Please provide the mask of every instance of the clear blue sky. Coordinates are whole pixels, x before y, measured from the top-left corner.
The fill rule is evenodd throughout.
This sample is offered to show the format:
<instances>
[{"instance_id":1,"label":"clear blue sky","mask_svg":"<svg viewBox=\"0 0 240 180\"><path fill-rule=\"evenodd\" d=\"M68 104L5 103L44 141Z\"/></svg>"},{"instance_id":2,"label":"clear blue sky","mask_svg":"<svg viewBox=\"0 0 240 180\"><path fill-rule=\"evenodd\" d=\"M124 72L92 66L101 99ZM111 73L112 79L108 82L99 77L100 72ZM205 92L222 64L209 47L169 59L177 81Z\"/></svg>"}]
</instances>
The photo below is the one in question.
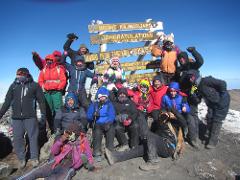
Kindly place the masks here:
<instances>
[{"instance_id":1,"label":"clear blue sky","mask_svg":"<svg viewBox=\"0 0 240 180\"><path fill-rule=\"evenodd\" d=\"M240 88L240 80L239 76L240 64L240 10L240 1L236 0L173 0L169 1L163 0L123 0L119 1L109 0L96 1L90 0L2 0L0 3L1 26L0 31L1 73L0 82L0 103L11 82L14 80L16 69L23 66L28 67L36 81L39 72L32 62L31 51L37 51L44 57L55 49L62 51L62 47L66 39L66 34L70 32L74 32L79 35L79 39L73 44L73 48L77 49L81 43L85 43L89 48L91 52L95 52L99 49L97 45L90 45L90 35L86 26L93 20L99 19L106 23L142 22L151 17L154 21L162 21L164 24L164 32L169 33L173 32L175 36L175 43L179 46L181 50L185 50L189 46L194 45L204 57L205 63L201 69L203 76L210 75L224 79L228 82L229 89L234 88ZM129 45L120 45L118 49ZM118 48L111 45L108 46L111 48Z\"/></svg>"}]
</instances>

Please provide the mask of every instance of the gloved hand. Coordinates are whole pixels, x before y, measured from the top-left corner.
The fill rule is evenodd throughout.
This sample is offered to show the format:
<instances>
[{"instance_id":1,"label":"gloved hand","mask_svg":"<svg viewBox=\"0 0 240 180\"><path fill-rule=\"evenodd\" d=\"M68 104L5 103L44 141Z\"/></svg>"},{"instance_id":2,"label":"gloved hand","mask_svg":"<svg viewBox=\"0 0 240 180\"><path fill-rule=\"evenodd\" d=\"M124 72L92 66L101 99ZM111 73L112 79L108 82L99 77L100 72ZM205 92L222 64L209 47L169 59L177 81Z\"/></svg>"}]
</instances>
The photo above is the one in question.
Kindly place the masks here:
<instances>
[{"instance_id":1,"label":"gloved hand","mask_svg":"<svg viewBox=\"0 0 240 180\"><path fill-rule=\"evenodd\" d=\"M123 122L124 127L125 126L129 126L132 122L132 120L130 119L125 119Z\"/></svg>"},{"instance_id":2,"label":"gloved hand","mask_svg":"<svg viewBox=\"0 0 240 180\"><path fill-rule=\"evenodd\" d=\"M68 35L67 33L67 38L73 40L77 40L78 38L78 36L74 33L69 33Z\"/></svg>"},{"instance_id":3,"label":"gloved hand","mask_svg":"<svg viewBox=\"0 0 240 180\"><path fill-rule=\"evenodd\" d=\"M195 47L189 47L188 46L187 51L191 53L196 50Z\"/></svg>"},{"instance_id":4,"label":"gloved hand","mask_svg":"<svg viewBox=\"0 0 240 180\"><path fill-rule=\"evenodd\" d=\"M39 56L38 55L38 53L34 51L32 53L33 57Z\"/></svg>"}]
</instances>

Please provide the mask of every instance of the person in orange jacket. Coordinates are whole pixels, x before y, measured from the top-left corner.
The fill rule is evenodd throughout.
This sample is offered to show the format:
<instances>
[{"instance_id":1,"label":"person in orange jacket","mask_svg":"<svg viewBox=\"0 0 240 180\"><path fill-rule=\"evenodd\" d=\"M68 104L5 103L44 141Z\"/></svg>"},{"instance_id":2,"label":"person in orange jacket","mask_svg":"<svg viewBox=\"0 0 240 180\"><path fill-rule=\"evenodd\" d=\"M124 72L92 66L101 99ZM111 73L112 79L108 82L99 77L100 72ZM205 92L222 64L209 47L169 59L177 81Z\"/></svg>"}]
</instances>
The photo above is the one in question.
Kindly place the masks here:
<instances>
[{"instance_id":1,"label":"person in orange jacket","mask_svg":"<svg viewBox=\"0 0 240 180\"><path fill-rule=\"evenodd\" d=\"M39 85L40 85L44 92L45 98L47 102L47 117L50 128L51 129L53 129L53 118L56 111L57 110L61 107L63 103L62 100L62 92L65 87L66 83L66 72L63 66L57 64L57 62L56 58L52 55L47 55L45 59L46 63L45 67L41 70L38 80Z\"/></svg>"}]
</instances>

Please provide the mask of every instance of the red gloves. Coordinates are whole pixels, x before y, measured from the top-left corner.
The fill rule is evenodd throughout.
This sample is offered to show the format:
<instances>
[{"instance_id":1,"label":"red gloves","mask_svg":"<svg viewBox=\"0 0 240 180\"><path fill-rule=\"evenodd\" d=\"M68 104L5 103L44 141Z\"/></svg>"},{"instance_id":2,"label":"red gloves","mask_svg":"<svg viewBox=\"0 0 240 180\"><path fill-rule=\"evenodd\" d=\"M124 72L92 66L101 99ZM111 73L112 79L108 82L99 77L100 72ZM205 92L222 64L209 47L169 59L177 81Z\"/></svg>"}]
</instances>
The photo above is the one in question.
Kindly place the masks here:
<instances>
[{"instance_id":1,"label":"red gloves","mask_svg":"<svg viewBox=\"0 0 240 180\"><path fill-rule=\"evenodd\" d=\"M125 126L129 126L131 124L132 120L131 119L127 119L123 121L123 125Z\"/></svg>"}]
</instances>

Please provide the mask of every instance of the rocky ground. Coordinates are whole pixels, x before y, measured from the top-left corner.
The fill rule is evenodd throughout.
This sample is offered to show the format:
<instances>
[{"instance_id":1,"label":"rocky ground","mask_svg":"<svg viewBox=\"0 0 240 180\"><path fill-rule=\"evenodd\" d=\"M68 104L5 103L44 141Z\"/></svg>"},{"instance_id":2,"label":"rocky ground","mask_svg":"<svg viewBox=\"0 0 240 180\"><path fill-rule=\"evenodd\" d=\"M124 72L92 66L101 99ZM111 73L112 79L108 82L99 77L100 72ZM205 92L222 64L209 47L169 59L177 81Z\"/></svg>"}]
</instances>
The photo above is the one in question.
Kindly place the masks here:
<instances>
[{"instance_id":1,"label":"rocky ground","mask_svg":"<svg viewBox=\"0 0 240 180\"><path fill-rule=\"evenodd\" d=\"M212 150L206 150L202 144L201 149L197 151L187 144L183 156L174 161L171 158L161 159L160 164L160 168L157 170L146 172L140 170L139 166L145 162L142 158L138 158L115 164L110 166L105 159L100 163L95 164L99 169L95 172L89 172L84 169L79 170L73 179L98 180L129 180L127 179L136 180L171 180L176 179L180 180L201 179L213 179L217 180L234 179L238 179L240 174L240 130L238 125L240 120L240 109L240 90L230 91L232 101L230 108L237 111L230 111L225 127L232 121L233 125L236 124L236 127L234 133L231 132L231 126L222 130L220 137L220 141L216 149ZM0 169L0 174L7 174L7 165L10 165L9 172L11 169L11 176L5 177L4 179L29 171L32 167L28 166L21 172L15 170L15 164L17 163L16 156L12 151L7 157L0 156L1 160ZM5 141L1 141L1 152L3 152L3 143L9 143L5 137ZM205 111L204 107L201 106L201 112ZM6 151L6 155L10 152ZM202 113L202 118L204 113Z\"/></svg>"}]
</instances>

